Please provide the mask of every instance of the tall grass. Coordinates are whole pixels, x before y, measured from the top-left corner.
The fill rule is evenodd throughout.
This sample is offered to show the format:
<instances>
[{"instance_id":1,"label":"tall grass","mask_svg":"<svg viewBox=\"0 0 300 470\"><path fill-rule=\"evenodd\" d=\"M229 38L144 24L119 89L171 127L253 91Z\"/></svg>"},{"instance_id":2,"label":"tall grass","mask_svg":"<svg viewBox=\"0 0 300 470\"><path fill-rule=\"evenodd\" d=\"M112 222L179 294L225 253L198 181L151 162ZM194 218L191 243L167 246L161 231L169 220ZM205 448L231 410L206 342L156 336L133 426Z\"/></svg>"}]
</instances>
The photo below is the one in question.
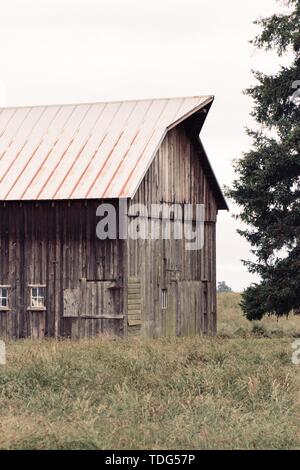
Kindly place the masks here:
<instances>
[{"instance_id":1,"label":"tall grass","mask_svg":"<svg viewBox=\"0 0 300 470\"><path fill-rule=\"evenodd\" d=\"M265 337L251 332L252 327L239 314L236 299L224 296L220 300L220 328L228 330L216 338L183 338L152 340L117 341L101 338L76 342L66 341L21 341L7 343L7 366L0 366L0 447L7 449L173 449L288 449L300 447L299 415L299 368L291 363L293 333L284 333L282 337ZM238 327L247 330L244 338L235 333ZM274 328L268 322L266 328Z\"/></svg>"},{"instance_id":2,"label":"tall grass","mask_svg":"<svg viewBox=\"0 0 300 470\"><path fill-rule=\"evenodd\" d=\"M217 298L218 322L218 333L222 336L246 336L256 331L260 331L262 335L273 337L291 336L300 337L300 315L289 314L291 316L278 318L273 316L268 316L260 321L251 322L246 319L242 312L240 307L241 297L240 293L220 293Z\"/></svg>"}]
</instances>

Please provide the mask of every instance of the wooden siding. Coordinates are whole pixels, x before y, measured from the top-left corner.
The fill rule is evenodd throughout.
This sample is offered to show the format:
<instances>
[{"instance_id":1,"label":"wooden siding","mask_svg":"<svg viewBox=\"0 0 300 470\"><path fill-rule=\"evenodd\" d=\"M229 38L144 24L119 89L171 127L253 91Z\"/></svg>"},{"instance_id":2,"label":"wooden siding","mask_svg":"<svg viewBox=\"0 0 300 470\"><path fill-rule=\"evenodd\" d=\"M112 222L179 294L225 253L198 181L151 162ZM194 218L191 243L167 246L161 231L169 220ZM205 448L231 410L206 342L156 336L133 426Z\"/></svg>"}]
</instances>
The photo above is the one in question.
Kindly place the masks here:
<instances>
[{"instance_id":1,"label":"wooden siding","mask_svg":"<svg viewBox=\"0 0 300 470\"><path fill-rule=\"evenodd\" d=\"M205 204L204 248L199 251L187 251L185 240L128 240L128 267L129 275L138 278L141 284L142 322L142 330L144 334L151 336L189 335L202 333L207 334L215 334L216 330L216 228L217 208L214 196L201 166L201 156L194 146L184 127L180 125L169 132L163 142L132 202L146 204L150 210L150 203L189 204ZM167 289L168 297L168 308L163 310L161 304L161 289ZM152 225L161 231L162 220L151 220ZM174 231L174 222L170 223ZM129 222L132 220L129 213Z\"/></svg>"},{"instance_id":2,"label":"wooden siding","mask_svg":"<svg viewBox=\"0 0 300 470\"><path fill-rule=\"evenodd\" d=\"M35 338L64 336L74 338L86 337L102 333L125 337L142 333L151 336L189 335L204 333L213 335L216 331L216 226L217 207L215 198L201 164L201 147L195 145L182 124L167 133L132 202L146 204L149 208L151 203L186 204L205 204L204 248L199 251L187 251L185 240L110 240L100 241L96 235L96 210L102 200L43 202L0 202L0 285L10 285L10 311L0 310L0 335L15 338L31 337ZM29 285L46 285L45 310L36 311L29 308ZM151 220L153 229L162 230L162 221L157 217ZM167 289L167 308L162 308L161 297L162 289ZM117 212L118 200L104 200L115 204ZM128 222L133 221L129 211ZM174 222L170 223L174 231Z\"/></svg>"},{"instance_id":3,"label":"wooden siding","mask_svg":"<svg viewBox=\"0 0 300 470\"><path fill-rule=\"evenodd\" d=\"M9 311L0 311L0 336L8 336L12 338L31 337L38 338L46 336L65 336L76 338L102 333L110 333L122 336L123 332L123 255L124 241L100 240L96 238L96 209L101 201L77 202L16 203L10 202L0 204L0 284L11 284L11 303ZM29 284L46 284L46 311L33 311L29 309ZM76 301L82 295L84 282L87 289L86 302L77 304L77 309L70 313L71 292ZM103 295L99 297L96 290L105 288L110 293L104 306ZM69 306L64 308L64 297L68 299ZM70 311L66 317L66 308Z\"/></svg>"},{"instance_id":4,"label":"wooden siding","mask_svg":"<svg viewBox=\"0 0 300 470\"><path fill-rule=\"evenodd\" d=\"M205 204L205 220L208 221L216 222L217 212L217 207L215 199L201 165L201 157L187 135L183 125L179 125L170 131L166 136L156 156L146 174L133 200L134 203L141 203L145 204L160 203L164 202L168 203L189 204Z\"/></svg>"}]
</instances>

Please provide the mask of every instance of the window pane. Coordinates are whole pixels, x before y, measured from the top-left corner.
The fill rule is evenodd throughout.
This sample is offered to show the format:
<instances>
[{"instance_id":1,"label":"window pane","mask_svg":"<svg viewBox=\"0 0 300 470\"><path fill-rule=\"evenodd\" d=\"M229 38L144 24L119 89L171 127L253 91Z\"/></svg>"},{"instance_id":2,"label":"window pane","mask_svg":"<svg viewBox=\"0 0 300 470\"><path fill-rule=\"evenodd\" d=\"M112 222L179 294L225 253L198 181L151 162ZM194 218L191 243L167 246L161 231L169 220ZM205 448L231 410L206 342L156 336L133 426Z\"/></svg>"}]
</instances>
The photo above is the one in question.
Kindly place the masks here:
<instances>
[{"instance_id":1,"label":"window pane","mask_svg":"<svg viewBox=\"0 0 300 470\"><path fill-rule=\"evenodd\" d=\"M39 307L43 307L44 305L44 299L40 297L38 297L37 300L37 304Z\"/></svg>"},{"instance_id":2,"label":"window pane","mask_svg":"<svg viewBox=\"0 0 300 470\"><path fill-rule=\"evenodd\" d=\"M4 307L8 308L8 292L9 292L7 288L3 287L1 287L0 290L0 307Z\"/></svg>"},{"instance_id":3,"label":"window pane","mask_svg":"<svg viewBox=\"0 0 300 470\"><path fill-rule=\"evenodd\" d=\"M39 297L43 298L44 296L44 288L42 287L40 287L38 288L37 297Z\"/></svg>"},{"instance_id":4,"label":"window pane","mask_svg":"<svg viewBox=\"0 0 300 470\"><path fill-rule=\"evenodd\" d=\"M32 287L31 292L32 297L36 297L38 292L38 288L33 288Z\"/></svg>"},{"instance_id":5,"label":"window pane","mask_svg":"<svg viewBox=\"0 0 300 470\"><path fill-rule=\"evenodd\" d=\"M0 296L2 297L6 297L8 296L8 292L7 288L1 288Z\"/></svg>"},{"instance_id":6,"label":"window pane","mask_svg":"<svg viewBox=\"0 0 300 470\"><path fill-rule=\"evenodd\" d=\"M32 287L31 290L31 307L38 308L45 307L45 288L43 287Z\"/></svg>"}]
</instances>

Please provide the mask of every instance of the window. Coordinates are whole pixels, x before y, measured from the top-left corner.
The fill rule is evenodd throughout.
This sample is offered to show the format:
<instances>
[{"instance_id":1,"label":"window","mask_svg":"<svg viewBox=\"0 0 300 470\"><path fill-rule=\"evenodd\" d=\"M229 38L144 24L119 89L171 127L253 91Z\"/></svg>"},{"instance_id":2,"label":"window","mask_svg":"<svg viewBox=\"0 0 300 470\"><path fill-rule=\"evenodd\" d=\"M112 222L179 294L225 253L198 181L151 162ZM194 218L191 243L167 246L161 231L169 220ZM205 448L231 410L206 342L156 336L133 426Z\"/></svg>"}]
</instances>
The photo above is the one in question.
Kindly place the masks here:
<instances>
[{"instance_id":1,"label":"window","mask_svg":"<svg viewBox=\"0 0 300 470\"><path fill-rule=\"evenodd\" d=\"M162 289L161 296L161 305L163 310L166 310L167 308L167 289Z\"/></svg>"},{"instance_id":2,"label":"window","mask_svg":"<svg viewBox=\"0 0 300 470\"><path fill-rule=\"evenodd\" d=\"M0 286L0 310L9 310L9 290L10 286Z\"/></svg>"},{"instance_id":3,"label":"window","mask_svg":"<svg viewBox=\"0 0 300 470\"><path fill-rule=\"evenodd\" d=\"M41 285L35 285L33 286L29 286L30 288L30 302L29 309L38 310L45 310L46 306L45 305L45 286Z\"/></svg>"}]
</instances>

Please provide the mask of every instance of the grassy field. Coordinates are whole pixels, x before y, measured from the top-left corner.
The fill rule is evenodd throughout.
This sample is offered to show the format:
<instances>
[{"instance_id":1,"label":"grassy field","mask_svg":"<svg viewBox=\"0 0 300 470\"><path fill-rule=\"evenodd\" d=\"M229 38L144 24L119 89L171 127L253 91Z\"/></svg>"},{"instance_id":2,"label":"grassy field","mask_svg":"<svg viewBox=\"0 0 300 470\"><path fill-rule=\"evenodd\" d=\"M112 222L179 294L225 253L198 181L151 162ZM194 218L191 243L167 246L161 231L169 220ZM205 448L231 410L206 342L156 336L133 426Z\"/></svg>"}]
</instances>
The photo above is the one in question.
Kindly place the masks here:
<instances>
[{"instance_id":1,"label":"grassy field","mask_svg":"<svg viewBox=\"0 0 300 470\"><path fill-rule=\"evenodd\" d=\"M219 338L185 338L127 342L104 339L77 342L63 341L21 341L7 344L7 366L0 366L0 449L144 449L300 449L299 408L300 366L293 365L291 361L293 339L300 334L300 317L278 322L268 319L252 325L242 317L238 306L239 294L224 294L219 297Z\"/></svg>"}]
</instances>

